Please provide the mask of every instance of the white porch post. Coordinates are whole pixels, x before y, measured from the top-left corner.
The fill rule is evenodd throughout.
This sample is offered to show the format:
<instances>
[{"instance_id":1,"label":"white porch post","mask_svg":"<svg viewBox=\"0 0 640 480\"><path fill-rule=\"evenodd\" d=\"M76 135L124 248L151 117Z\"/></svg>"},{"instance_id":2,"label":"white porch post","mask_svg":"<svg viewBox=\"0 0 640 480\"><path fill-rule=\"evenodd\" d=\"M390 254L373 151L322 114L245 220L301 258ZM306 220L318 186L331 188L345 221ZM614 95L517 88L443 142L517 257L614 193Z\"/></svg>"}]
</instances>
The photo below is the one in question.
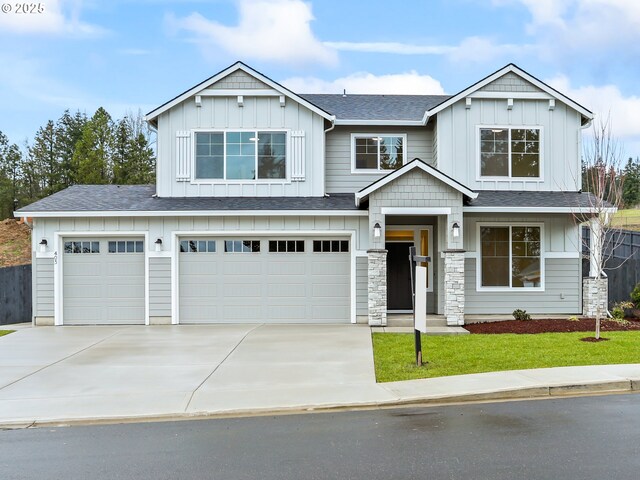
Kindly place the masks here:
<instances>
[{"instance_id":1,"label":"white porch post","mask_svg":"<svg viewBox=\"0 0 640 480\"><path fill-rule=\"evenodd\" d=\"M591 232L590 239L590 269L589 276L593 278L598 278L601 274L599 270L602 264L602 234L601 225L596 217L590 220L590 228Z\"/></svg>"}]
</instances>

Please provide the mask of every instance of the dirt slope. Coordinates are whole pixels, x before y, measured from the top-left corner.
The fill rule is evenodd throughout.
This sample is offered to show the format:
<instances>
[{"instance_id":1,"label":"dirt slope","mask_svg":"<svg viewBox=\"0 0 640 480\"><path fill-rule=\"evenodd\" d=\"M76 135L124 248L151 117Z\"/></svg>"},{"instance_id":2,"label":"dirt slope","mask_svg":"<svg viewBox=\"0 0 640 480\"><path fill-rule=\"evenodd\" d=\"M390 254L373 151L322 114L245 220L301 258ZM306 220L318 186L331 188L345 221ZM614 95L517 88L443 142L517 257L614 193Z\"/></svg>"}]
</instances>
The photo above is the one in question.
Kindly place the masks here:
<instances>
[{"instance_id":1,"label":"dirt slope","mask_svg":"<svg viewBox=\"0 0 640 480\"><path fill-rule=\"evenodd\" d=\"M31 264L31 230L27 225L20 223L14 219L9 218L0 222L0 267L4 267L27 264Z\"/></svg>"}]
</instances>

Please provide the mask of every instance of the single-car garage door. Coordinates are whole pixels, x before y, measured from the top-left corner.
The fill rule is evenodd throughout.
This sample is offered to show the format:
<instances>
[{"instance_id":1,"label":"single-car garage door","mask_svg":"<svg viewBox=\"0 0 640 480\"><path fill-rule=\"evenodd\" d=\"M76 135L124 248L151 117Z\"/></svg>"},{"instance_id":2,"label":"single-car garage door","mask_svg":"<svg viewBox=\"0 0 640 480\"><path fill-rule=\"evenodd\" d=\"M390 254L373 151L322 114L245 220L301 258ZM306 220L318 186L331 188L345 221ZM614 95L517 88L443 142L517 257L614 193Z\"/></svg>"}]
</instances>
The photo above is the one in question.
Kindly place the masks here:
<instances>
[{"instance_id":1,"label":"single-car garage door","mask_svg":"<svg viewBox=\"0 0 640 480\"><path fill-rule=\"evenodd\" d=\"M350 245L348 239L340 238L242 238L228 237L206 238L190 237L180 239L179 268L179 323L348 323L350 319Z\"/></svg>"},{"instance_id":2,"label":"single-car garage door","mask_svg":"<svg viewBox=\"0 0 640 480\"><path fill-rule=\"evenodd\" d=\"M105 324L145 324L145 266L144 243L143 238L65 238L63 252L63 324L68 325Z\"/></svg>"}]
</instances>

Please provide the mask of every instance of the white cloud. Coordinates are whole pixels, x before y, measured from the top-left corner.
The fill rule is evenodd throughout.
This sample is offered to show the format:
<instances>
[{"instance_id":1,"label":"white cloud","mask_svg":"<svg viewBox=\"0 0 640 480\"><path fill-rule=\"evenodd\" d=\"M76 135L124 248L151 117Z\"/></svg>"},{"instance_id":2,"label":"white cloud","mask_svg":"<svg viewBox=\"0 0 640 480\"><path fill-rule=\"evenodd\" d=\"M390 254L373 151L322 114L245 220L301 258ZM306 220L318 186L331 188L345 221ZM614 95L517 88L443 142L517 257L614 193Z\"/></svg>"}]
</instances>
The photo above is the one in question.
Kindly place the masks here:
<instances>
[{"instance_id":1,"label":"white cloud","mask_svg":"<svg viewBox=\"0 0 640 480\"><path fill-rule=\"evenodd\" d=\"M320 79L312 77L294 77L285 80L281 83L294 92L307 93L342 93L345 89L347 93L358 94L396 94L400 93L407 94L444 94L444 90L439 81L427 75L421 75L414 71L404 73L383 75L378 76L367 72L360 72L330 81Z\"/></svg>"},{"instance_id":2,"label":"white cloud","mask_svg":"<svg viewBox=\"0 0 640 480\"><path fill-rule=\"evenodd\" d=\"M0 33L33 34L65 35L80 36L98 36L108 32L104 28L81 21L80 14L82 7L82 0L41 0L40 4L44 7L42 13L17 13L18 4L13 2L6 2L2 5L9 5L10 11L6 13L0 13ZM29 7L30 3L19 4Z\"/></svg>"},{"instance_id":3,"label":"white cloud","mask_svg":"<svg viewBox=\"0 0 640 480\"><path fill-rule=\"evenodd\" d=\"M405 55L441 55L450 53L456 49L456 47L444 45L424 45L410 44L395 42L323 42L326 46L337 50L348 51L374 53L387 53Z\"/></svg>"},{"instance_id":4,"label":"white cloud","mask_svg":"<svg viewBox=\"0 0 640 480\"><path fill-rule=\"evenodd\" d=\"M396 42L324 42L324 45L340 51L346 51L406 55L430 55L445 56L454 62L463 63L485 63L501 57L513 58L527 54L537 47L532 45L500 44L489 38L476 36L464 38L458 45L442 45L416 44Z\"/></svg>"},{"instance_id":5,"label":"white cloud","mask_svg":"<svg viewBox=\"0 0 640 480\"><path fill-rule=\"evenodd\" d=\"M640 97L635 95L625 96L617 86L613 85L572 87L568 78L562 74L547 81L550 85L595 113L597 118L606 119L610 116L612 132L626 147L630 154L638 155L640 152L629 150L630 145L635 149L640 145Z\"/></svg>"},{"instance_id":6,"label":"white cloud","mask_svg":"<svg viewBox=\"0 0 640 480\"><path fill-rule=\"evenodd\" d=\"M310 5L300 0L238 0L239 21L237 26L229 26L207 19L197 12L183 18L167 17L168 25L177 30L184 30L194 35L196 40L209 55L216 55L216 51L211 49L212 45L217 46L240 59L255 59L290 64L316 64L333 65L337 63L337 53L323 44L314 35L310 26L313 16Z\"/></svg>"},{"instance_id":7,"label":"white cloud","mask_svg":"<svg viewBox=\"0 0 640 480\"><path fill-rule=\"evenodd\" d=\"M638 40L640 40L640 2L636 0L494 0L494 5L521 4L531 13L531 21L527 26L527 32L538 39L547 49L547 56L555 56L577 51L610 54L610 50L614 45L627 50L638 50Z\"/></svg>"}]
</instances>

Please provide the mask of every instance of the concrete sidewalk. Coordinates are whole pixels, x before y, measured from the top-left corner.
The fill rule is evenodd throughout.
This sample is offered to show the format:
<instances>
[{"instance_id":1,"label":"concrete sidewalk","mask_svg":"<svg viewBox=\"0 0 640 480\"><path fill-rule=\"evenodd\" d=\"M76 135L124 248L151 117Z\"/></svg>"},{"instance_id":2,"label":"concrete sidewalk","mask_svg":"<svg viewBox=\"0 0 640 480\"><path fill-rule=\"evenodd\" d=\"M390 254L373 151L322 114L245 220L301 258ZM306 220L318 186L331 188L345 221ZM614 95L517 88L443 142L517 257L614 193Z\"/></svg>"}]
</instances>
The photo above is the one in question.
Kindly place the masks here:
<instances>
[{"instance_id":1,"label":"concrete sidewalk","mask_svg":"<svg viewBox=\"0 0 640 480\"><path fill-rule=\"evenodd\" d=\"M54 327L20 328L17 332L0 338L0 425L15 426L105 421L118 421L224 415L239 415L342 408L379 407L413 403L446 403L479 400L540 397L589 393L640 391L640 365L593 366L498 372L379 384L375 383L370 328L356 325L307 326L299 325L217 325L213 326L119 327Z\"/></svg>"}]
</instances>

